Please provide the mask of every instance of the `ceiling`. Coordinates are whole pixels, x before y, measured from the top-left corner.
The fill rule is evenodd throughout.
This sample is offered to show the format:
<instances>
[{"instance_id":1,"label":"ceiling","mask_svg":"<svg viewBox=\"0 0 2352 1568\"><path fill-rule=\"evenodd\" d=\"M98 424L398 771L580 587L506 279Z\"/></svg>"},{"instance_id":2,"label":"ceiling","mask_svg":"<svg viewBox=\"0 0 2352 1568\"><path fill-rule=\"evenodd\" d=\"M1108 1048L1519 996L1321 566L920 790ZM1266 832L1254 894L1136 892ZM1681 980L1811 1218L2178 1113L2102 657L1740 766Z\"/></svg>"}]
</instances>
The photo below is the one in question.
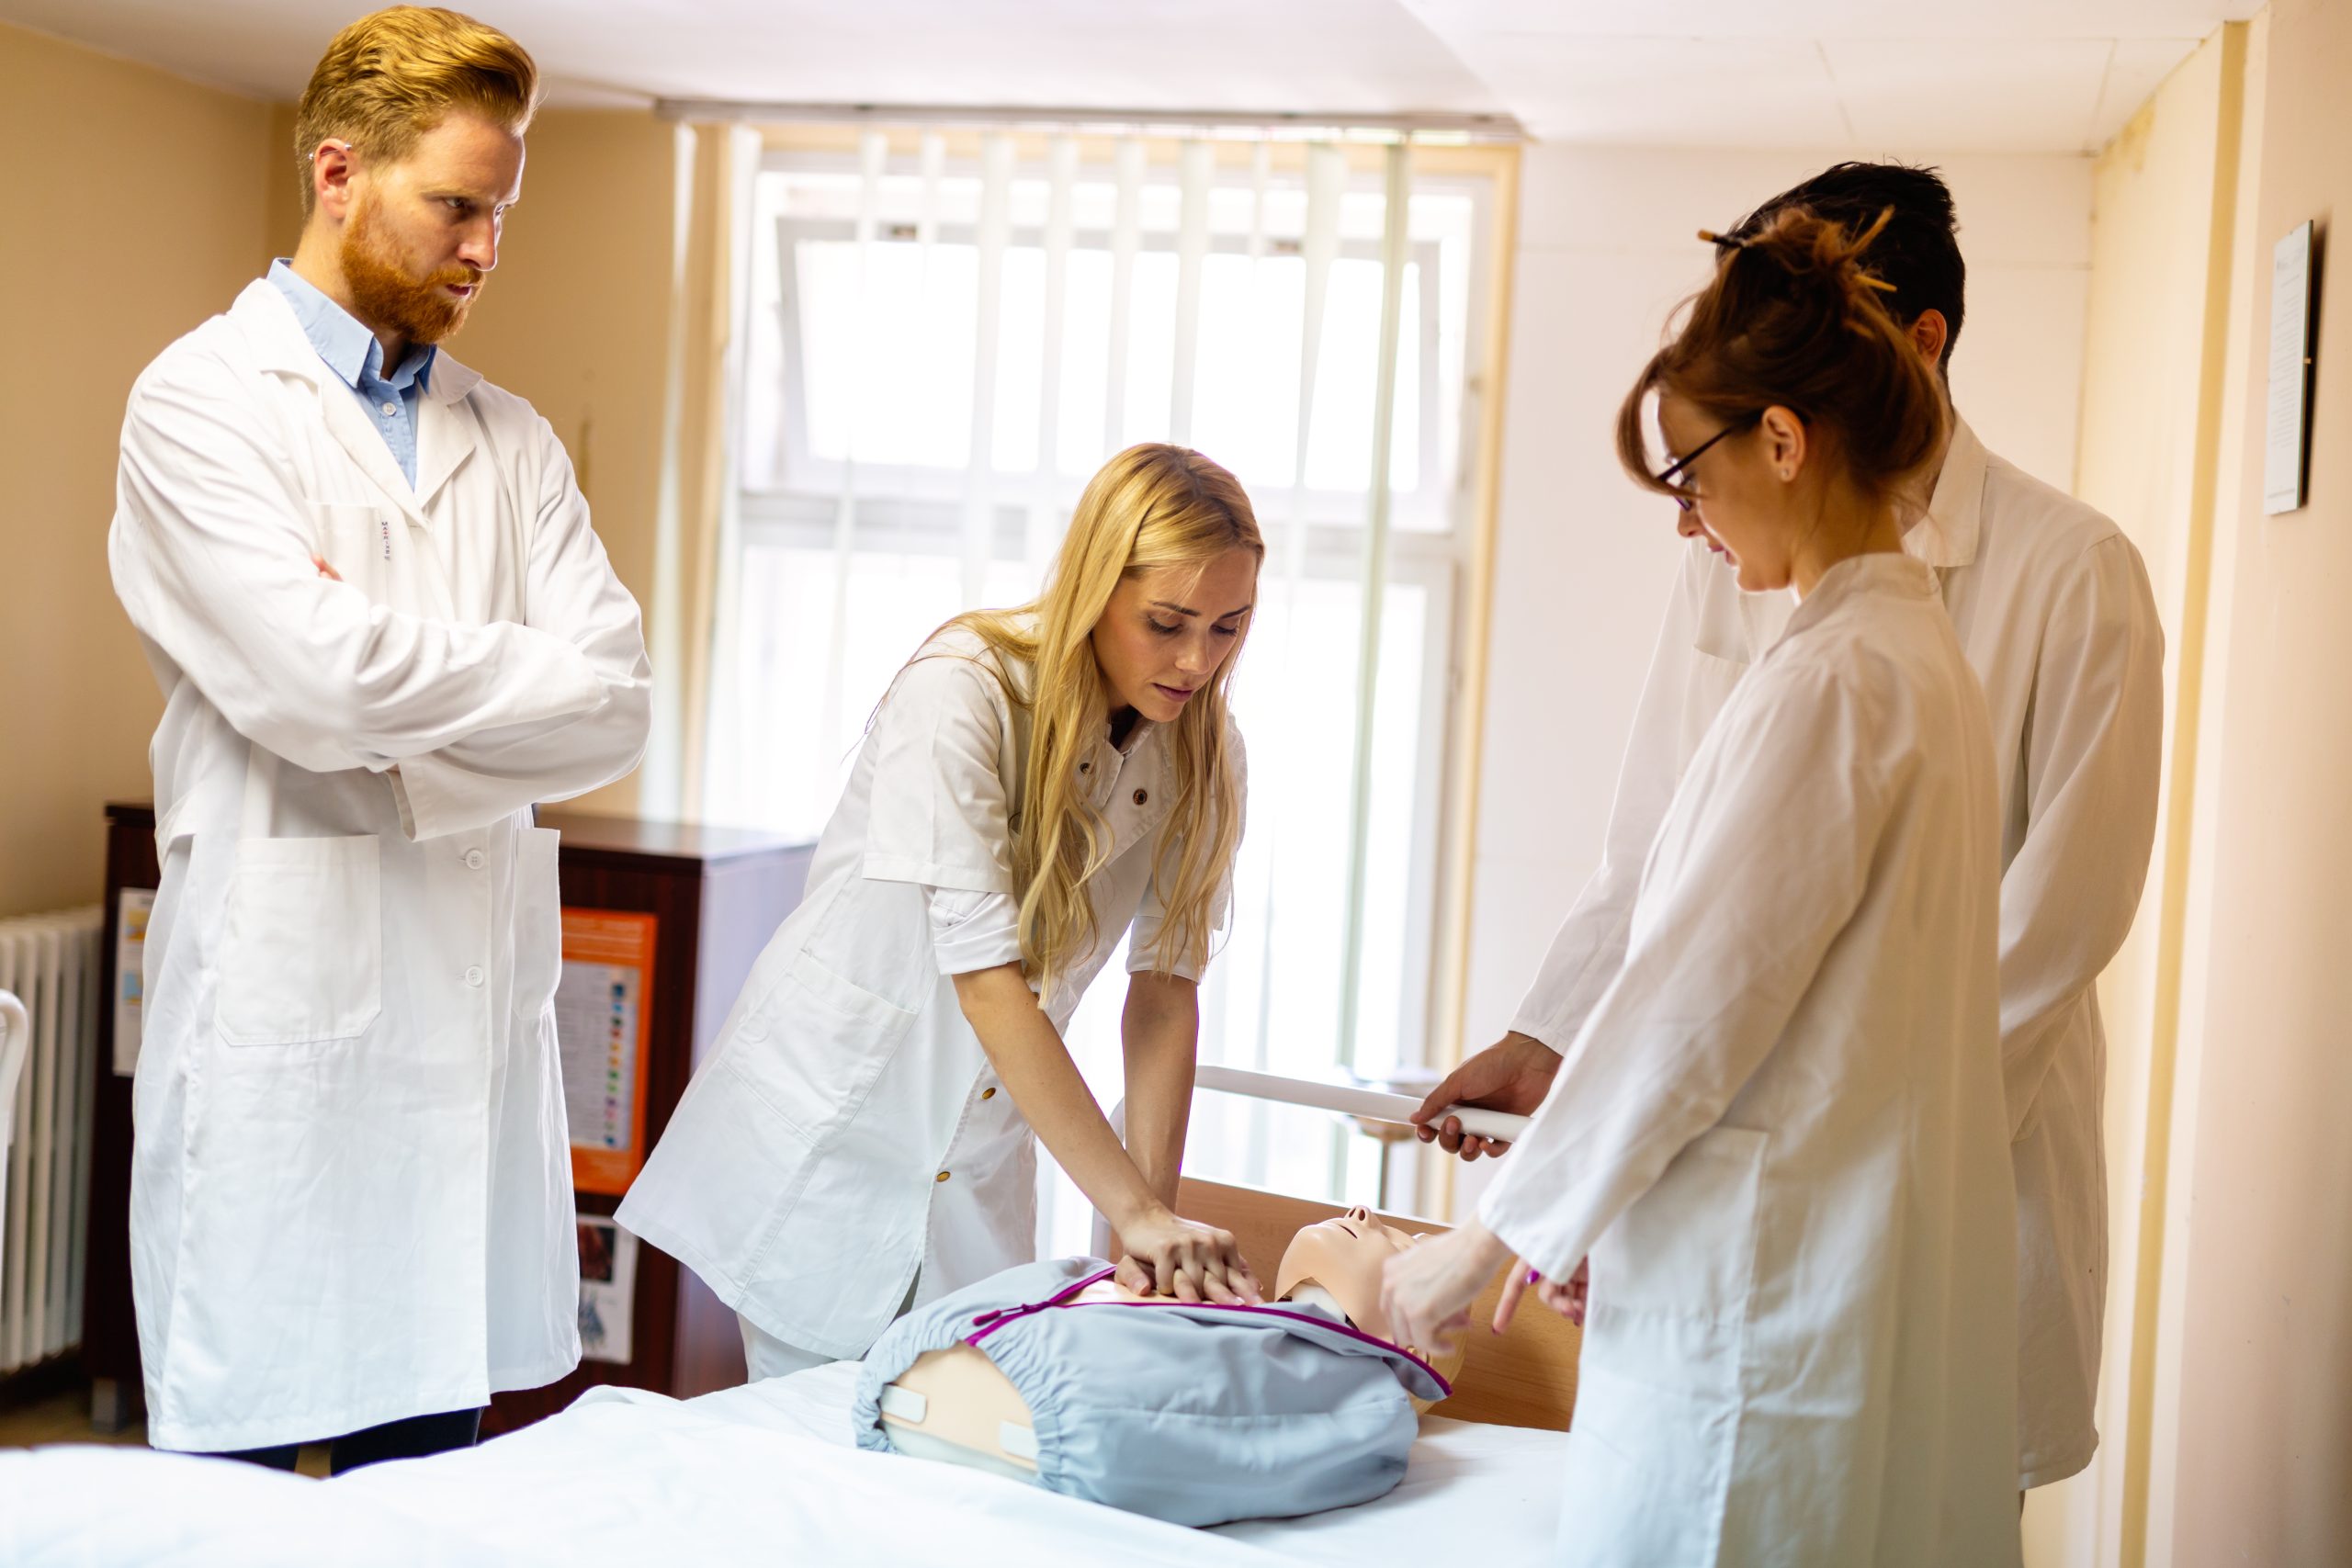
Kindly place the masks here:
<instances>
[{"instance_id":1,"label":"ceiling","mask_svg":"<svg viewBox=\"0 0 2352 1568\"><path fill-rule=\"evenodd\" d=\"M557 103L617 105L675 97L785 102L1257 112L1510 114L1542 140L1683 146L1851 148L1874 152L2084 152L2101 145L2173 66L2220 23L2252 15L2260 0L465 0L529 46L551 79ZM324 41L363 0L0 0L0 18L260 98L296 97Z\"/></svg>"}]
</instances>

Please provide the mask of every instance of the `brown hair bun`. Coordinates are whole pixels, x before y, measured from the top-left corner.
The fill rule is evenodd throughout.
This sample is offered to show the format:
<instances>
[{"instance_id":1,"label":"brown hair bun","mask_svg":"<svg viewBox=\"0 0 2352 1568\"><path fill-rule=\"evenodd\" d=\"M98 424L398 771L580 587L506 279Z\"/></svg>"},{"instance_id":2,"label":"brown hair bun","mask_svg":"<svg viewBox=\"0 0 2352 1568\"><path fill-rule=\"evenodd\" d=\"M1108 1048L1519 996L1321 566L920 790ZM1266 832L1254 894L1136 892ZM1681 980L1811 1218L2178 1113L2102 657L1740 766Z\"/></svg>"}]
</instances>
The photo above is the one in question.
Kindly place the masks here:
<instances>
[{"instance_id":1,"label":"brown hair bun","mask_svg":"<svg viewBox=\"0 0 2352 1568\"><path fill-rule=\"evenodd\" d=\"M1890 208L1865 230L1852 231L1801 209L1789 209L1749 237L1700 235L1719 248L1713 282L1686 302L1666 344L1647 362L1621 406L1616 439L1621 461L1636 483L1657 492L1689 496L1690 491L1657 479L1643 420L1644 401L1652 391L1683 399L1726 426L1752 421L1776 404L1829 433L1845 476L1868 498L1889 504L1923 506L1917 484L1943 448L1951 418L1935 372L1889 311L1887 285L1867 265L1868 248L1890 220Z\"/></svg>"}]
</instances>

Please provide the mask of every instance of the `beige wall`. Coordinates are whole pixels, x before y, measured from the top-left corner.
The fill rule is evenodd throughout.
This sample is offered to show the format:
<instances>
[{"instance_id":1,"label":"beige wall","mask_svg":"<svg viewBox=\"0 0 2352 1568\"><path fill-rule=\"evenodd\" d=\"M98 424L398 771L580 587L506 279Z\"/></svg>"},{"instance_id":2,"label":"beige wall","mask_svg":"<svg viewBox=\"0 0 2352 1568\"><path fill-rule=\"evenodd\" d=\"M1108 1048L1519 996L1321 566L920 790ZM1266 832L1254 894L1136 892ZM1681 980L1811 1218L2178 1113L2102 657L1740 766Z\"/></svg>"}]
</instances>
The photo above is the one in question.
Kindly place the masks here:
<instances>
[{"instance_id":1,"label":"beige wall","mask_svg":"<svg viewBox=\"0 0 2352 1568\"><path fill-rule=\"evenodd\" d=\"M113 795L143 800L151 789L144 749L161 707L154 685L111 592L105 554L123 403L139 370L172 340L223 307L263 264L265 106L0 24L0 203L9 241L0 247L0 298L10 301L6 370L0 392L0 916L96 900L103 886L102 801Z\"/></svg>"},{"instance_id":2,"label":"beige wall","mask_svg":"<svg viewBox=\"0 0 2352 1568\"><path fill-rule=\"evenodd\" d=\"M2231 346L2244 377L2235 409L2237 465L2214 536L2213 660L2205 688L2207 745L2218 747L2210 877L2194 895L2211 916L2201 993L2184 996L2183 1046L2201 1051L2199 1090L2190 1107L2195 1162L2187 1174L2182 1280L2176 1479L2169 1506L2170 1562L2338 1564L2352 1561L2352 919L2345 890L2352 886L2352 321L2342 265L2323 279L2308 507L2268 518L2259 505L2269 256L2274 243L2307 219L2329 237L2335 217L2352 214L2352 0L2278 0L2271 6L2250 241L2257 271L2251 329Z\"/></svg>"},{"instance_id":3,"label":"beige wall","mask_svg":"<svg viewBox=\"0 0 2352 1568\"><path fill-rule=\"evenodd\" d=\"M2323 269L2308 506L2275 519L2260 508L2271 247L2297 224L2352 210L2352 0L2277 0L2269 10L2182 68L2100 162L2083 469L2148 552L2175 640L2167 809L2155 880L2132 949L2103 987L2116 1026L2110 1068L2117 1249L2098 1497L2075 1499L2063 1562L2188 1568L2215 1562L2290 1565L2352 1562L2352 966L2346 960L2352 829L2344 808L2352 750L2352 405L2341 386L2352 336Z\"/></svg>"},{"instance_id":4,"label":"beige wall","mask_svg":"<svg viewBox=\"0 0 2352 1568\"><path fill-rule=\"evenodd\" d=\"M2098 1416L2103 1448L2084 1474L2033 1495L2025 1517L2029 1568L2120 1561L2144 1524L2149 1476L2148 1441L2171 1150L2180 969L2186 931L2199 723L2178 698L2202 682L2210 552L2225 440L2224 407L2231 301L2238 275L2234 204L2247 29L2218 32L2161 85L2098 159L2094 173L2092 265L2075 492L2116 520L2143 552L2166 635L2167 762L2159 829L2139 923L2099 987L2109 1038L2107 1096L2110 1278Z\"/></svg>"}]
</instances>

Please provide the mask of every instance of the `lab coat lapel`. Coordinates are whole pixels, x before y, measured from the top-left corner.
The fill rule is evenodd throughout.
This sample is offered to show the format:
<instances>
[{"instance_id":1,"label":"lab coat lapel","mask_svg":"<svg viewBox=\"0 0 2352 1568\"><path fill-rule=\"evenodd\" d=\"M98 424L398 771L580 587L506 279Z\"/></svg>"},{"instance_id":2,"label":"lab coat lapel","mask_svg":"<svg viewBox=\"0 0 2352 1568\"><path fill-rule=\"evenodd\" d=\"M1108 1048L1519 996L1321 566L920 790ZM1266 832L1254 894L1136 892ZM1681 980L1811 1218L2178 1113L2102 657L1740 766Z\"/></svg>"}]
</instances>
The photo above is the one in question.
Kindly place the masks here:
<instances>
[{"instance_id":1,"label":"lab coat lapel","mask_svg":"<svg viewBox=\"0 0 2352 1568\"><path fill-rule=\"evenodd\" d=\"M321 421L344 452L391 505L414 525L426 525L420 491L413 490L381 434L371 426L347 386L322 362L290 306L275 286L263 277L249 284L232 305L229 315L243 329L259 369L306 382L318 400ZM450 379L470 387L480 377L466 372Z\"/></svg>"},{"instance_id":2,"label":"lab coat lapel","mask_svg":"<svg viewBox=\"0 0 2352 1568\"><path fill-rule=\"evenodd\" d=\"M468 460L485 436L467 395L482 378L443 351L436 356L424 394L418 401L418 478L413 499L420 514L428 513L439 491Z\"/></svg>"}]
</instances>

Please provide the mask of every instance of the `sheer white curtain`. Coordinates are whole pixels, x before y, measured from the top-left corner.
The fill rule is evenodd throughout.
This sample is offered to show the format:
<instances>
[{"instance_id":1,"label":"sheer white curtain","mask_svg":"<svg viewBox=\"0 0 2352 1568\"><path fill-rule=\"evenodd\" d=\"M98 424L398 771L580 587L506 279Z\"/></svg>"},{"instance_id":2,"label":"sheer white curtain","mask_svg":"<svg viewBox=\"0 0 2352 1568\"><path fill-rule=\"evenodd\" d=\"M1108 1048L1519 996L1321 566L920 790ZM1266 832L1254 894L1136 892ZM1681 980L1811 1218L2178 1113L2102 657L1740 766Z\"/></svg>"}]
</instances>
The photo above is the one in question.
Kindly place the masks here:
<instances>
[{"instance_id":1,"label":"sheer white curtain","mask_svg":"<svg viewBox=\"0 0 2352 1568\"><path fill-rule=\"evenodd\" d=\"M1193 445L1233 469L1250 491L1271 549L1234 700L1251 752L1252 791L1232 931L1204 987L1202 1056L1287 1073L1380 1072L1421 1060L1464 486L1456 481L1465 378L1475 368L1470 302L1488 216L1475 179L1413 180L1410 150L1200 138L1188 141L872 130L850 147L772 147L752 200L736 578L720 626L704 815L812 835L821 828L876 702L925 633L961 609L1031 597L1087 478L1109 455L1140 439ZM1197 1109L1190 1168L1303 1191L1362 1190L1378 1156L1325 1121L1204 1103ZM1069 1042L1105 1106L1118 1097L1121 965L1113 965L1080 1011ZM1058 1184L1043 1207L1048 1246L1083 1246L1085 1206Z\"/></svg>"}]
</instances>

